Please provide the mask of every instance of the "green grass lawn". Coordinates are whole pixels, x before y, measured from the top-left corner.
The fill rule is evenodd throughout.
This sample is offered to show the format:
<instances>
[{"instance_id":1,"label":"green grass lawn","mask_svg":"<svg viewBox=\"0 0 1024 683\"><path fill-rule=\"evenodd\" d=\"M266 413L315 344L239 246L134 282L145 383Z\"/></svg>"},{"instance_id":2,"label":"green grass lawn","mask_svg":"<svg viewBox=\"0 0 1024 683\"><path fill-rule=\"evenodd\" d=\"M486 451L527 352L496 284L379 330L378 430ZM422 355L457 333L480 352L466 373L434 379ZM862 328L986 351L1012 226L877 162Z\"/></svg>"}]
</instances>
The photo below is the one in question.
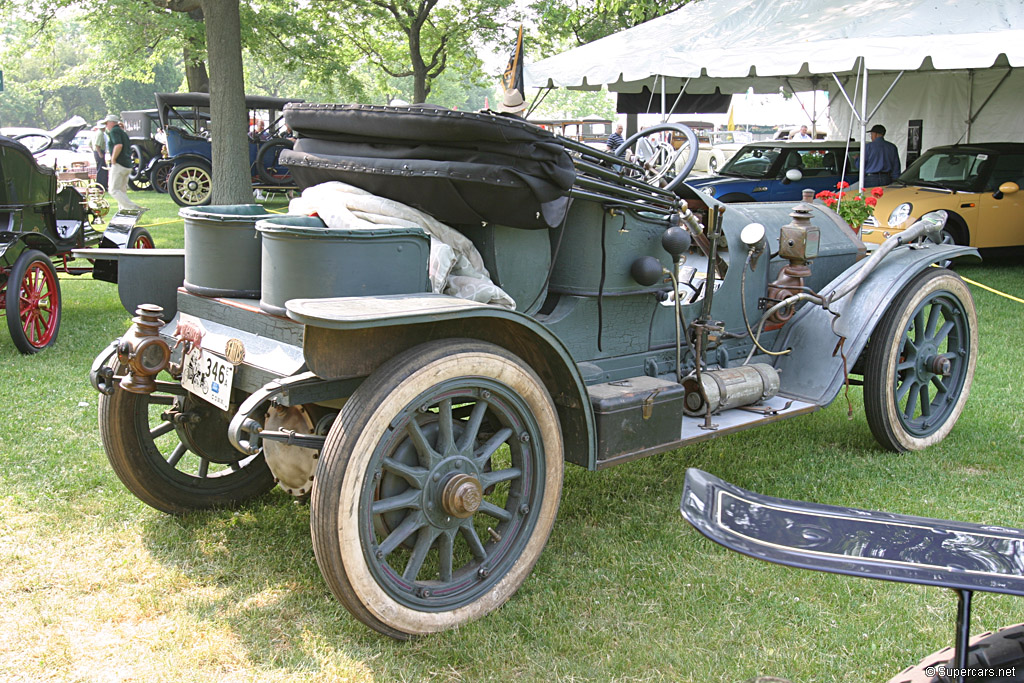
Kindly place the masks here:
<instances>
[{"instance_id":1,"label":"green grass lawn","mask_svg":"<svg viewBox=\"0 0 1024 683\"><path fill-rule=\"evenodd\" d=\"M86 379L93 357L131 324L113 286L84 277L63 277L64 316L57 346L33 357L20 356L4 332L0 333L0 681L480 681L738 681L763 673L801 681L882 681L932 651L951 643L955 600L951 591L812 573L761 563L712 545L684 522L677 510L686 467L700 467L738 485L771 495L911 514L1024 527L1023 363L1019 335L1024 326L1024 305L972 286L979 314L981 349L971 400L950 438L924 452L896 455L879 450L868 429L858 388L852 390L853 420L842 397L818 413L595 473L568 467L559 517L547 549L520 591L497 612L464 628L408 643L397 643L360 625L333 598L319 574L310 544L308 508L277 491L239 510L170 517L146 507L124 489L107 463L96 425L97 396ZM167 195L137 193L157 247L182 247L182 226ZM1024 299L1024 270L1016 258L1002 257L959 269L964 276ZM977 594L974 632L1024 621L1024 600Z\"/></svg>"}]
</instances>

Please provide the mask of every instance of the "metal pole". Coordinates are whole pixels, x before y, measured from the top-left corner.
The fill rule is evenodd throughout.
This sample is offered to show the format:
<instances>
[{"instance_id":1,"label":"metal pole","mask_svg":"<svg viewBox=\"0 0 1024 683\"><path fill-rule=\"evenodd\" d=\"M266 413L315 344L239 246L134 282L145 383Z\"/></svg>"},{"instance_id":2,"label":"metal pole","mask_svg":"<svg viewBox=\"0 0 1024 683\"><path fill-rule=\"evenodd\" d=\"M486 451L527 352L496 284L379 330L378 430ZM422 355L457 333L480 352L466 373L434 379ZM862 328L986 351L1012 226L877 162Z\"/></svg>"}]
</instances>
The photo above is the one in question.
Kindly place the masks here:
<instances>
[{"instance_id":1,"label":"metal pole","mask_svg":"<svg viewBox=\"0 0 1024 683\"><path fill-rule=\"evenodd\" d=\"M865 164L867 137L867 126L868 120L865 115L867 111L868 89L868 71L866 65L866 58L862 57L862 62L863 80L862 84L861 131L861 147L859 161L859 187L863 190L865 181Z\"/></svg>"},{"instance_id":2,"label":"metal pole","mask_svg":"<svg viewBox=\"0 0 1024 683\"><path fill-rule=\"evenodd\" d=\"M954 668L958 669L957 683L964 683L964 671L967 667L970 632L970 616L972 591L963 589L956 589L958 600L956 623Z\"/></svg>"},{"instance_id":3,"label":"metal pole","mask_svg":"<svg viewBox=\"0 0 1024 683\"><path fill-rule=\"evenodd\" d=\"M972 111L973 103L974 69L968 69L968 84L969 88L968 97L968 112L966 136L966 143L970 144L971 129L974 116Z\"/></svg>"},{"instance_id":4,"label":"metal pole","mask_svg":"<svg viewBox=\"0 0 1024 683\"><path fill-rule=\"evenodd\" d=\"M666 107L666 78L663 74L661 77L661 107L663 115L662 123L667 122L668 118L668 113Z\"/></svg>"}]
</instances>

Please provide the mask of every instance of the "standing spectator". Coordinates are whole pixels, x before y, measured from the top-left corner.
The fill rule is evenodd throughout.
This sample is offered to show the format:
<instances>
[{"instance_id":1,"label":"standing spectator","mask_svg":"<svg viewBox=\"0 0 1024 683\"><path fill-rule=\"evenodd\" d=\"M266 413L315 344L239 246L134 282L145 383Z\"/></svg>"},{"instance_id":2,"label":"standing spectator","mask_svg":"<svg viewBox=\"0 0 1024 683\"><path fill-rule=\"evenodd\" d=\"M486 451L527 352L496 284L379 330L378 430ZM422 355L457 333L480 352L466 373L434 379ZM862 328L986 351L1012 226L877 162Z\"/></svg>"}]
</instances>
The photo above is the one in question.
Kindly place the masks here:
<instances>
[{"instance_id":1,"label":"standing spectator","mask_svg":"<svg viewBox=\"0 0 1024 683\"><path fill-rule=\"evenodd\" d=\"M91 145L96 167L96 176L95 181L106 189L108 185L108 171L106 167L106 133L103 120L99 120L93 130L93 136L91 140Z\"/></svg>"},{"instance_id":2,"label":"standing spectator","mask_svg":"<svg viewBox=\"0 0 1024 683\"><path fill-rule=\"evenodd\" d=\"M607 151L614 154L619 147L624 143L624 139L622 135L623 130L623 126L621 123L617 123L614 132L607 138L606 145Z\"/></svg>"},{"instance_id":3,"label":"standing spectator","mask_svg":"<svg viewBox=\"0 0 1024 683\"><path fill-rule=\"evenodd\" d=\"M808 128L806 125L802 125L798 131L790 135L790 139L797 141L809 141L813 139L808 132Z\"/></svg>"},{"instance_id":4,"label":"standing spectator","mask_svg":"<svg viewBox=\"0 0 1024 683\"><path fill-rule=\"evenodd\" d=\"M884 126L877 124L869 130L871 141L865 146L864 153L865 164L864 169L865 174L864 187L876 187L889 185L894 177L898 177L902 171L897 148L894 144L884 139L886 130Z\"/></svg>"},{"instance_id":5,"label":"standing spectator","mask_svg":"<svg viewBox=\"0 0 1024 683\"><path fill-rule=\"evenodd\" d=\"M121 120L117 115L110 114L103 121L106 129L107 139L107 148L110 158L109 170L110 182L109 193L118 201L119 209L128 209L143 212L148 210L129 199L127 195L127 184L132 165L130 150L130 141L128 136L120 126Z\"/></svg>"}]
</instances>

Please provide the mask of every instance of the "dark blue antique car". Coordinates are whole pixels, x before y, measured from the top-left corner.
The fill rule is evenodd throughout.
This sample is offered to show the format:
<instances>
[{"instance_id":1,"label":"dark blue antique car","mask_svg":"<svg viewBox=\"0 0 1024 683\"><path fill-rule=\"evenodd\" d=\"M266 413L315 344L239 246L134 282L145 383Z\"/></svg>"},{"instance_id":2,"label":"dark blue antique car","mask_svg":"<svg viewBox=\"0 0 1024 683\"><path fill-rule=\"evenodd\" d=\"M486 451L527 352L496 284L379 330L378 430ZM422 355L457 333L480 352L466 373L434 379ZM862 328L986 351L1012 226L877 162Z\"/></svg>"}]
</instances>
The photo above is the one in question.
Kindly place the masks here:
<instances>
[{"instance_id":1,"label":"dark blue antique car","mask_svg":"<svg viewBox=\"0 0 1024 683\"><path fill-rule=\"evenodd\" d=\"M166 135L167 159L164 163L169 164L166 186L173 200L180 206L199 206L209 204L212 194L212 148L210 138L210 96L206 93L156 93L156 100L160 121ZM282 110L285 104L302 100L247 95L245 99L251 122L262 122L264 129L252 131L248 141L250 166L254 188L275 188L293 185L286 167L278 163L278 157L283 150L292 148L292 140L284 123Z\"/></svg>"},{"instance_id":2,"label":"dark blue antique car","mask_svg":"<svg viewBox=\"0 0 1024 683\"><path fill-rule=\"evenodd\" d=\"M800 201L802 190L809 188L817 193L823 190L836 190L836 184L842 180L849 182L856 177L859 160L859 148L858 144L838 141L796 142L765 141L746 145L722 167L717 176L687 179L689 185L724 203L763 201Z\"/></svg>"}]
</instances>

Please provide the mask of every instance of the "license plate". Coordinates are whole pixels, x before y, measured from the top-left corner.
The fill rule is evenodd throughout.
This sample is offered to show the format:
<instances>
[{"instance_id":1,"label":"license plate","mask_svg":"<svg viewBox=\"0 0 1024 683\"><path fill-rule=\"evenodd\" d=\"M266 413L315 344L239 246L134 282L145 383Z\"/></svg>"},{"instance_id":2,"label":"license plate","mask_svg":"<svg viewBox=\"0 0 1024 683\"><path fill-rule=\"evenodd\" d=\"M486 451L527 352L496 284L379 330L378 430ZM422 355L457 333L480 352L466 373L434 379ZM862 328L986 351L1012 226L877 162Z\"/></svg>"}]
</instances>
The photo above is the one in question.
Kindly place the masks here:
<instances>
[{"instance_id":1,"label":"license plate","mask_svg":"<svg viewBox=\"0 0 1024 683\"><path fill-rule=\"evenodd\" d=\"M186 355L182 373L182 387L225 411L229 409L234 367L227 361L207 351L200 349L194 349Z\"/></svg>"}]
</instances>

